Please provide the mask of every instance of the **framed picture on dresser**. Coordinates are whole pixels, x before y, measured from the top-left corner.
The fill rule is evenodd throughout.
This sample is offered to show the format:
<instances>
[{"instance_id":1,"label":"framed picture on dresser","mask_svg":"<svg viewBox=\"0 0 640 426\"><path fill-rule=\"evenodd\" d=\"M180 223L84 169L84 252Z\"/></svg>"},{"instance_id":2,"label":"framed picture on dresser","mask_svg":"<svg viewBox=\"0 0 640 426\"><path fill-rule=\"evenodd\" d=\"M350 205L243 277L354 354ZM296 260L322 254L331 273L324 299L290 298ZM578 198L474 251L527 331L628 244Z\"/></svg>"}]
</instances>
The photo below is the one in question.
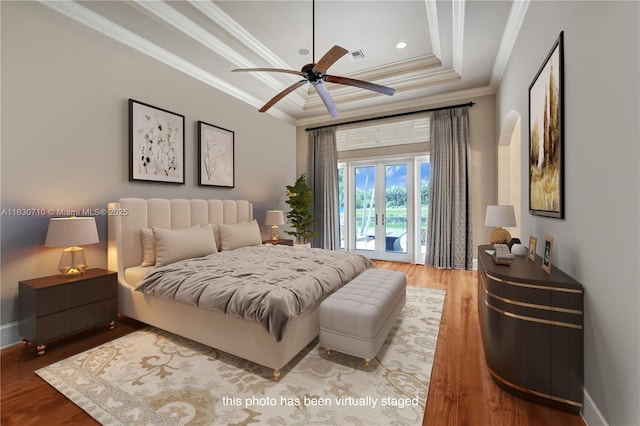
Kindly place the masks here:
<instances>
[{"instance_id":1,"label":"framed picture on dresser","mask_svg":"<svg viewBox=\"0 0 640 426\"><path fill-rule=\"evenodd\" d=\"M551 271L551 264L552 260L551 260L553 244L553 238L550 236L545 236L542 263L542 268L545 272L550 273Z\"/></svg>"},{"instance_id":2,"label":"framed picture on dresser","mask_svg":"<svg viewBox=\"0 0 640 426\"><path fill-rule=\"evenodd\" d=\"M537 244L537 238L533 236L530 236L529 238L528 259L532 261L535 261Z\"/></svg>"}]
</instances>

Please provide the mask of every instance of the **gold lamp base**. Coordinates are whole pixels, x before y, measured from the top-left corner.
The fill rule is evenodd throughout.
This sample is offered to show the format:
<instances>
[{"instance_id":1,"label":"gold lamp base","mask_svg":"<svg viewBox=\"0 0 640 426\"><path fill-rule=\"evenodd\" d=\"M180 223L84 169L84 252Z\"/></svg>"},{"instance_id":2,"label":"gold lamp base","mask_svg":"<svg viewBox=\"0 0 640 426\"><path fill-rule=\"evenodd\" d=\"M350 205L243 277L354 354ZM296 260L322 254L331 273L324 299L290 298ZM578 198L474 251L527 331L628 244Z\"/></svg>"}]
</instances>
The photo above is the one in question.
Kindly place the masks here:
<instances>
[{"instance_id":1,"label":"gold lamp base","mask_svg":"<svg viewBox=\"0 0 640 426\"><path fill-rule=\"evenodd\" d=\"M490 237L490 242L493 246L493 244L508 244L512 238L510 233L505 229L501 227L497 227L491 232Z\"/></svg>"},{"instance_id":2,"label":"gold lamp base","mask_svg":"<svg viewBox=\"0 0 640 426\"><path fill-rule=\"evenodd\" d=\"M82 248L75 246L64 249L58 267L58 271L65 276L72 276L84 273L88 266L84 251Z\"/></svg>"}]
</instances>

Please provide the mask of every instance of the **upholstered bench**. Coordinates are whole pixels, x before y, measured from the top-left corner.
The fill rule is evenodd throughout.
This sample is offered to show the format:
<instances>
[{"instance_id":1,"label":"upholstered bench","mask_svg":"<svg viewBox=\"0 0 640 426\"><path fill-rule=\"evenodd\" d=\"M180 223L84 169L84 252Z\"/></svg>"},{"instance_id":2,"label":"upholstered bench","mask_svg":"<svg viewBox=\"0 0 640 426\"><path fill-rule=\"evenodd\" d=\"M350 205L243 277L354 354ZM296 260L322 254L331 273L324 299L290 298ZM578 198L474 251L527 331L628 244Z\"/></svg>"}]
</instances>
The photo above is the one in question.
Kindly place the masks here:
<instances>
[{"instance_id":1,"label":"upholstered bench","mask_svg":"<svg viewBox=\"0 0 640 426\"><path fill-rule=\"evenodd\" d=\"M374 269L368 269L350 282L324 300L319 307L319 322L320 328L319 337L320 345L326 348L329 355L332 350L363 358L368 367L371 359L376 356L406 302L406 278L405 274L393 271Z\"/></svg>"}]
</instances>

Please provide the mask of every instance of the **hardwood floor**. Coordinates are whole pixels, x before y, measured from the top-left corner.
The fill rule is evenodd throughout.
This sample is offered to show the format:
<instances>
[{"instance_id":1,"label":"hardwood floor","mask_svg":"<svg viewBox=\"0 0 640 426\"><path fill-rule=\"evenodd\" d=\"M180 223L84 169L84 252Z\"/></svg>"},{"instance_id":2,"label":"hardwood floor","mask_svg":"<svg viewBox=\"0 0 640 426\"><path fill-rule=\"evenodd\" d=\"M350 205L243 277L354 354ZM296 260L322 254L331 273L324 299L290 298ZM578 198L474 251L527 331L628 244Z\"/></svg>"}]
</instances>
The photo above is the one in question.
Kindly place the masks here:
<instances>
[{"instance_id":1,"label":"hardwood floor","mask_svg":"<svg viewBox=\"0 0 640 426\"><path fill-rule=\"evenodd\" d=\"M539 425L581 426L585 424L581 417L530 403L512 396L497 386L491 378L485 364L477 315L476 272L443 270L396 262L376 261L378 268L396 270L406 273L410 285L441 289L447 291L431 379L428 400L423 425L512 425L516 426ZM34 374L35 370L141 328L143 324L127 318L121 318L115 330L110 331L104 326L48 345L46 354L39 358L33 346L16 345L1 351L0 425L68 424L98 424L91 417Z\"/></svg>"}]
</instances>

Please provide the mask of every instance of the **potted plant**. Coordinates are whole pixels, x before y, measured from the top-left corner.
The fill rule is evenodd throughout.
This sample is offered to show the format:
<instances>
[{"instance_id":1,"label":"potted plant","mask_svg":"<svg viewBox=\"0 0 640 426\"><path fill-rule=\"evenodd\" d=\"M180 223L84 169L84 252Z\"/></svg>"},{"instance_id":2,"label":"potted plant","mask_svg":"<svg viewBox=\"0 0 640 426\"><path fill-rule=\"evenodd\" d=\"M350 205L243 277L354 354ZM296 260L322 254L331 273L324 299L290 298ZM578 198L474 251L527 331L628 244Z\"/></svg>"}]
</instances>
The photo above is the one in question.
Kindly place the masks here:
<instances>
[{"instance_id":1,"label":"potted plant","mask_svg":"<svg viewBox=\"0 0 640 426\"><path fill-rule=\"evenodd\" d=\"M309 209L313 199L312 192L306 182L306 175L302 174L296 181L294 185L290 185L286 186L287 192L287 198L286 203L291 209L286 215L288 222L296 231L285 231L285 233L295 237L298 245L305 245L310 247L309 238L313 237L316 233L313 229L314 223L313 216Z\"/></svg>"}]
</instances>

